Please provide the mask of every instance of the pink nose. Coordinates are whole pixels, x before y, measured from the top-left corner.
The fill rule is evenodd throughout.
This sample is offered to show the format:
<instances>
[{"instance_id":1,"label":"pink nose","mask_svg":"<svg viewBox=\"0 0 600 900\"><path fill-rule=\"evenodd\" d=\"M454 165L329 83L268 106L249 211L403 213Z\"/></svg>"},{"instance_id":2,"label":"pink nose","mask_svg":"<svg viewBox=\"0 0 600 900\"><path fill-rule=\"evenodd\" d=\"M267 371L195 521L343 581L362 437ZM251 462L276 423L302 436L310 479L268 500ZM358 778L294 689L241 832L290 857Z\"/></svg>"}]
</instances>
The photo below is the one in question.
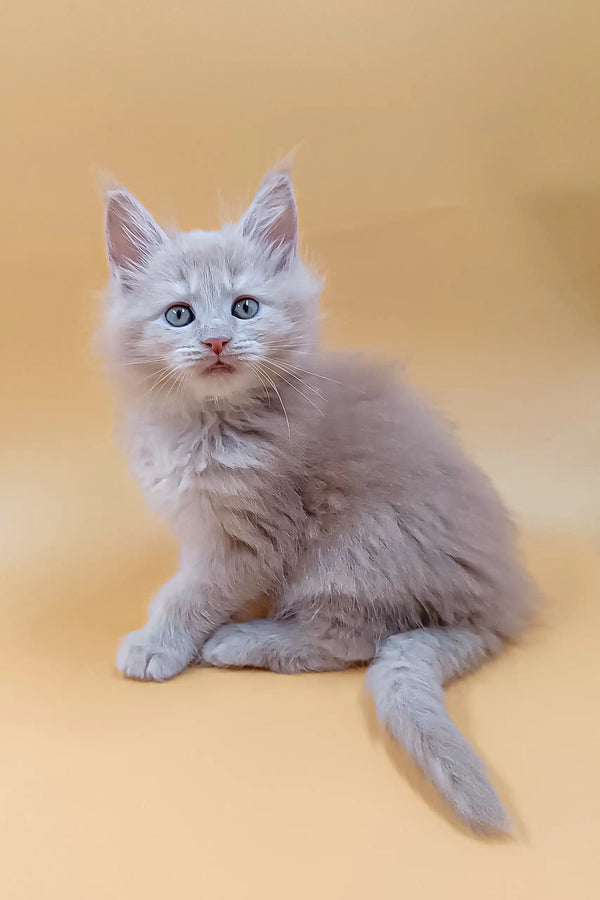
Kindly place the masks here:
<instances>
[{"instance_id":1,"label":"pink nose","mask_svg":"<svg viewBox=\"0 0 600 900\"><path fill-rule=\"evenodd\" d=\"M215 354L219 355L222 351L225 346L230 342L231 338L225 338L221 337L217 338L208 339L203 342L206 346L210 347Z\"/></svg>"}]
</instances>

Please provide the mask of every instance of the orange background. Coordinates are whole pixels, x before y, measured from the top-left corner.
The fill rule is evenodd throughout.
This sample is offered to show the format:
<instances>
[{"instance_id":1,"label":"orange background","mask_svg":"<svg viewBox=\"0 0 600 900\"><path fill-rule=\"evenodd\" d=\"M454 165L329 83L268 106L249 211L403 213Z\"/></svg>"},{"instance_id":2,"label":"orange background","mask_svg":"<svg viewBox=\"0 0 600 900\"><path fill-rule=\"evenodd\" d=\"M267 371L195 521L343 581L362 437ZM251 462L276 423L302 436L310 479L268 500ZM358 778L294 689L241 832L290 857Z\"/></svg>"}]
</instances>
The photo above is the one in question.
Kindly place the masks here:
<instances>
[{"instance_id":1,"label":"orange background","mask_svg":"<svg viewBox=\"0 0 600 900\"><path fill-rule=\"evenodd\" d=\"M4 8L0 44L0 115L3 128L0 251L2 306L1 490L2 540L0 895L8 900L181 897L249 898L470 897L551 898L595 896L600 790L598 771L600 459L600 269L598 264L600 225L600 8L587 0L367 2L363 0L218 2L24 0ZM520 520L529 566L549 599L541 622L515 650L449 690L449 707L456 721L484 756L518 826L513 840L475 840L456 823L398 749L380 736L358 672L287 677L257 672L193 671L166 685L127 683L114 669L117 638L141 624L149 596L174 568L175 548L164 527L147 512L112 437L113 406L89 342L98 315L94 294L106 278L97 172L111 170L158 216L186 227L210 227L248 200L267 164L297 145L296 181L305 246L327 273L325 342L407 359L409 375L460 427L461 439L492 476Z\"/></svg>"}]
</instances>

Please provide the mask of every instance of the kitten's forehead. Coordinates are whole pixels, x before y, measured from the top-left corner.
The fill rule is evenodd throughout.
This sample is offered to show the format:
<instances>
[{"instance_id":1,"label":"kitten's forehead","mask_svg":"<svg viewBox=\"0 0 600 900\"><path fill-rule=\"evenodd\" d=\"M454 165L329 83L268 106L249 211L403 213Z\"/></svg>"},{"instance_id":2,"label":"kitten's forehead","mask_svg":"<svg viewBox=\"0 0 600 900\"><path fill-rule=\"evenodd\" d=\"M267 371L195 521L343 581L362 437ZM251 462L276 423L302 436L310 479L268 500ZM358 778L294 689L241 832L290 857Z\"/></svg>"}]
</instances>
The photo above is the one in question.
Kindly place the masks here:
<instances>
[{"instance_id":1,"label":"kitten's forehead","mask_svg":"<svg viewBox=\"0 0 600 900\"><path fill-rule=\"evenodd\" d=\"M180 233L172 238L172 260L175 270L175 274L178 280L184 280L208 269L212 273L234 274L239 265L239 251L236 253L236 242L226 238L222 232L195 231L188 233Z\"/></svg>"},{"instance_id":2,"label":"kitten's forehead","mask_svg":"<svg viewBox=\"0 0 600 900\"><path fill-rule=\"evenodd\" d=\"M248 279L250 286L259 274L258 284L264 275L261 263L252 252L247 240L232 229L218 232L196 231L172 236L170 248L163 262L165 279L170 283L172 291L178 298L205 299L241 288Z\"/></svg>"}]
</instances>

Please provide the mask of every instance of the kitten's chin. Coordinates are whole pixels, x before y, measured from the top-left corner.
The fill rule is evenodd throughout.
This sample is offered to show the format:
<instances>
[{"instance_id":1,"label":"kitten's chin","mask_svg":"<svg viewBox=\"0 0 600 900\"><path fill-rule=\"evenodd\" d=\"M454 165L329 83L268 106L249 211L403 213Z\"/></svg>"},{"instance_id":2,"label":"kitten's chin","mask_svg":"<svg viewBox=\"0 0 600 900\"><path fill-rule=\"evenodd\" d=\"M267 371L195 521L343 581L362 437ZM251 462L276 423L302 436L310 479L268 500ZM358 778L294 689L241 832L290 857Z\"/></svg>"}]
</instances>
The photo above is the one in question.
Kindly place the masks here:
<instances>
[{"instance_id":1,"label":"kitten's chin","mask_svg":"<svg viewBox=\"0 0 600 900\"><path fill-rule=\"evenodd\" d=\"M255 385L255 380L251 374L243 369L226 366L221 372L220 367L214 367L191 377L186 384L186 393L192 402L201 403L210 399L231 399L240 397L249 392Z\"/></svg>"}]
</instances>

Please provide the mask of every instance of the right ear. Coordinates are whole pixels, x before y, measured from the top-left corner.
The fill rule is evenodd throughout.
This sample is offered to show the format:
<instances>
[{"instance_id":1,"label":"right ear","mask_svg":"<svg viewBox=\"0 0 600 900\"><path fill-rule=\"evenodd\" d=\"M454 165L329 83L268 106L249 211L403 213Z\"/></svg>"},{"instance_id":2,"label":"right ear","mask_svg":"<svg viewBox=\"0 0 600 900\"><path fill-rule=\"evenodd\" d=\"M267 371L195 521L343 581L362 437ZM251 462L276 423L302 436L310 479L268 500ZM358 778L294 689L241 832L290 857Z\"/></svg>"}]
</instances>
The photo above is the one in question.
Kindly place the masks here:
<instances>
[{"instance_id":1,"label":"right ear","mask_svg":"<svg viewBox=\"0 0 600 900\"><path fill-rule=\"evenodd\" d=\"M105 197L105 225L106 243L109 262L112 271L117 274L123 285L127 287L132 276L143 269L154 252L167 239L164 232L140 202L124 188L115 188L107 191Z\"/></svg>"}]
</instances>

